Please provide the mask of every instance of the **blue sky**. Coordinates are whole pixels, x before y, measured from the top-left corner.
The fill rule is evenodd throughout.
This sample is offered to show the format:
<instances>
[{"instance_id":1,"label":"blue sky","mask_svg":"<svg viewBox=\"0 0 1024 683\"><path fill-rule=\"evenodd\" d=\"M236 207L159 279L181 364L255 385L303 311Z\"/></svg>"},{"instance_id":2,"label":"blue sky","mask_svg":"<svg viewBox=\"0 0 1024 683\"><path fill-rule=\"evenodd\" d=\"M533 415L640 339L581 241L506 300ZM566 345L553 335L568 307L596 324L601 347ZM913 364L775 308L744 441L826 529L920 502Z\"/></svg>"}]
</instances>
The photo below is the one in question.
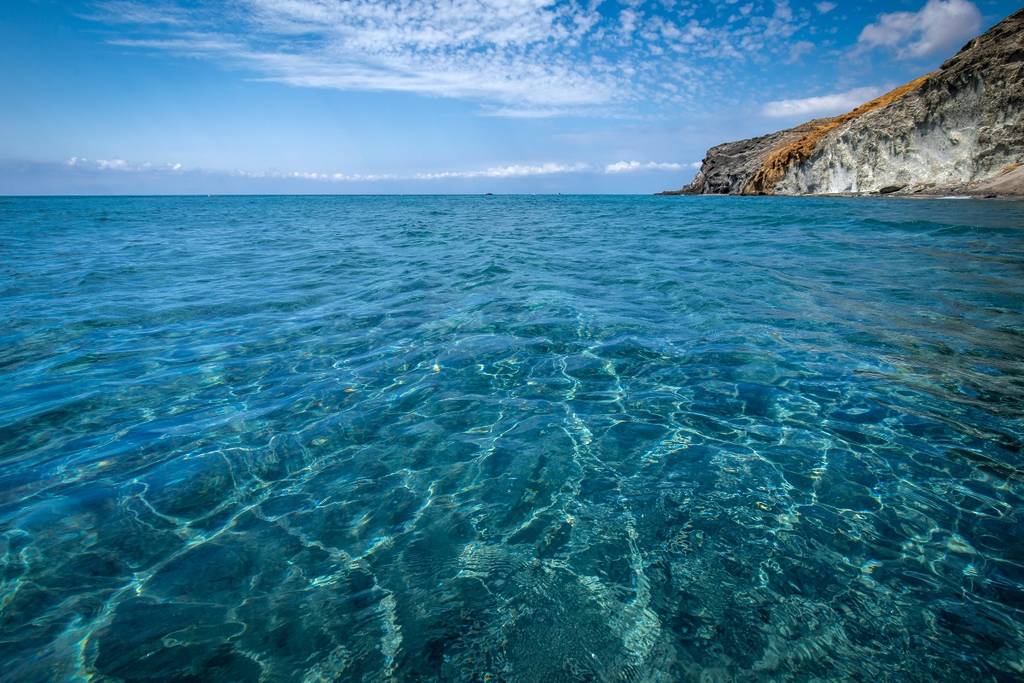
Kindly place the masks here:
<instances>
[{"instance_id":1,"label":"blue sky","mask_svg":"<svg viewBox=\"0 0 1024 683\"><path fill-rule=\"evenodd\" d=\"M971 37L1019 8L1019 0L798 1L547 0L151 0L8 0L0 5L0 194L99 193L651 192L684 185L709 146L843 111L937 66Z\"/></svg>"}]
</instances>

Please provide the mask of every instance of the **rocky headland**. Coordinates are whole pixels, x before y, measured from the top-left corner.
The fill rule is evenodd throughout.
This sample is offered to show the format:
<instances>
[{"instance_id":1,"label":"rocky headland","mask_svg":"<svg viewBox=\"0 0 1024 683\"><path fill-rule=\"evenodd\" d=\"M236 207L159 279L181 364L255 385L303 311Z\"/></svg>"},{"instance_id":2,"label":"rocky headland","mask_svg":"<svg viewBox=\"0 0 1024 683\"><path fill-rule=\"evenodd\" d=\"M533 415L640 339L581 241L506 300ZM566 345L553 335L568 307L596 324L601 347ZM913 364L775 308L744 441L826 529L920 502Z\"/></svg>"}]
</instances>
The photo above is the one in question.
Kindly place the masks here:
<instances>
[{"instance_id":1,"label":"rocky headland","mask_svg":"<svg viewBox=\"0 0 1024 683\"><path fill-rule=\"evenodd\" d=\"M743 141L725 143L709 150L696 177L686 188L662 194L774 194L778 195L845 194L1024 196L1024 8L971 41L940 68L840 116L814 120L794 128Z\"/></svg>"}]
</instances>

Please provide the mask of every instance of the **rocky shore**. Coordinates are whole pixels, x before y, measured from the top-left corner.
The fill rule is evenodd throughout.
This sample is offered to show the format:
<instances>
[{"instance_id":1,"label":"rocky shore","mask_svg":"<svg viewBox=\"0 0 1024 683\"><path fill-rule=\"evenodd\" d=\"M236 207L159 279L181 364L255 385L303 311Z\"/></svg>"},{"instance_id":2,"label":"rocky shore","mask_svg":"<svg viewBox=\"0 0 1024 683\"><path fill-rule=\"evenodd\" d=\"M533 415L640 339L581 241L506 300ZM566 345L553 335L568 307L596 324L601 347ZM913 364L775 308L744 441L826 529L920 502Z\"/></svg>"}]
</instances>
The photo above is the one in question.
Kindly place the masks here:
<instances>
[{"instance_id":1,"label":"rocky shore","mask_svg":"<svg viewBox=\"0 0 1024 683\"><path fill-rule=\"evenodd\" d=\"M973 40L936 70L840 116L814 120L794 128L755 138L722 144L709 150L696 177L687 187L661 194L743 194L748 195L871 194L932 196L953 195L989 197L1024 196L1024 8Z\"/></svg>"}]
</instances>

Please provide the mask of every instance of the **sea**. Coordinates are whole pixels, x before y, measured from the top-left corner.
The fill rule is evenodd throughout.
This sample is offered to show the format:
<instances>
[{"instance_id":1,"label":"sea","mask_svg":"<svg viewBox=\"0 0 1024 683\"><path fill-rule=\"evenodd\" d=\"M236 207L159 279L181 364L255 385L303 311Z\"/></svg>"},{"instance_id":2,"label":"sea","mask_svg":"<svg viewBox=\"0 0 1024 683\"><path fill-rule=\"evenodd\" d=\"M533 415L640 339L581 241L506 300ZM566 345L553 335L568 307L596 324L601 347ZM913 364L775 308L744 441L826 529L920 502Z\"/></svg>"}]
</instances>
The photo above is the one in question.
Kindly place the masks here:
<instances>
[{"instance_id":1,"label":"sea","mask_svg":"<svg viewBox=\"0 0 1024 683\"><path fill-rule=\"evenodd\" d=\"M0 681L30 681L1009 681L1024 678L1024 202L827 198L580 196L219 196L177 197L0 198Z\"/></svg>"}]
</instances>

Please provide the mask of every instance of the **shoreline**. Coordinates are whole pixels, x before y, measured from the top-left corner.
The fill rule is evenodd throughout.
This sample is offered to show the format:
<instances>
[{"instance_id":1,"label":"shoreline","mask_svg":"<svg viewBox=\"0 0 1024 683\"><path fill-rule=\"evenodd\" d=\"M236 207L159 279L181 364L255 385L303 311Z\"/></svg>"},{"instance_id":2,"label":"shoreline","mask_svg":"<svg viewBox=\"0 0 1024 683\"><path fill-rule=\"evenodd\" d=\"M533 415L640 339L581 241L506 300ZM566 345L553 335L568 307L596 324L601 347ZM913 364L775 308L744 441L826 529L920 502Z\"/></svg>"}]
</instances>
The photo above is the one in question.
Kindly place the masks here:
<instances>
[{"instance_id":1,"label":"shoreline","mask_svg":"<svg viewBox=\"0 0 1024 683\"><path fill-rule=\"evenodd\" d=\"M1024 201L1024 193L1004 193L1000 194L962 193L951 192L943 193L924 193L920 192L908 193L895 192L891 193L872 192L856 193L852 192L844 193L760 194L726 193L695 193L676 190L657 192L654 196L718 197L761 197L784 198L847 198L880 199L927 200L969 200L992 201Z\"/></svg>"}]
</instances>

